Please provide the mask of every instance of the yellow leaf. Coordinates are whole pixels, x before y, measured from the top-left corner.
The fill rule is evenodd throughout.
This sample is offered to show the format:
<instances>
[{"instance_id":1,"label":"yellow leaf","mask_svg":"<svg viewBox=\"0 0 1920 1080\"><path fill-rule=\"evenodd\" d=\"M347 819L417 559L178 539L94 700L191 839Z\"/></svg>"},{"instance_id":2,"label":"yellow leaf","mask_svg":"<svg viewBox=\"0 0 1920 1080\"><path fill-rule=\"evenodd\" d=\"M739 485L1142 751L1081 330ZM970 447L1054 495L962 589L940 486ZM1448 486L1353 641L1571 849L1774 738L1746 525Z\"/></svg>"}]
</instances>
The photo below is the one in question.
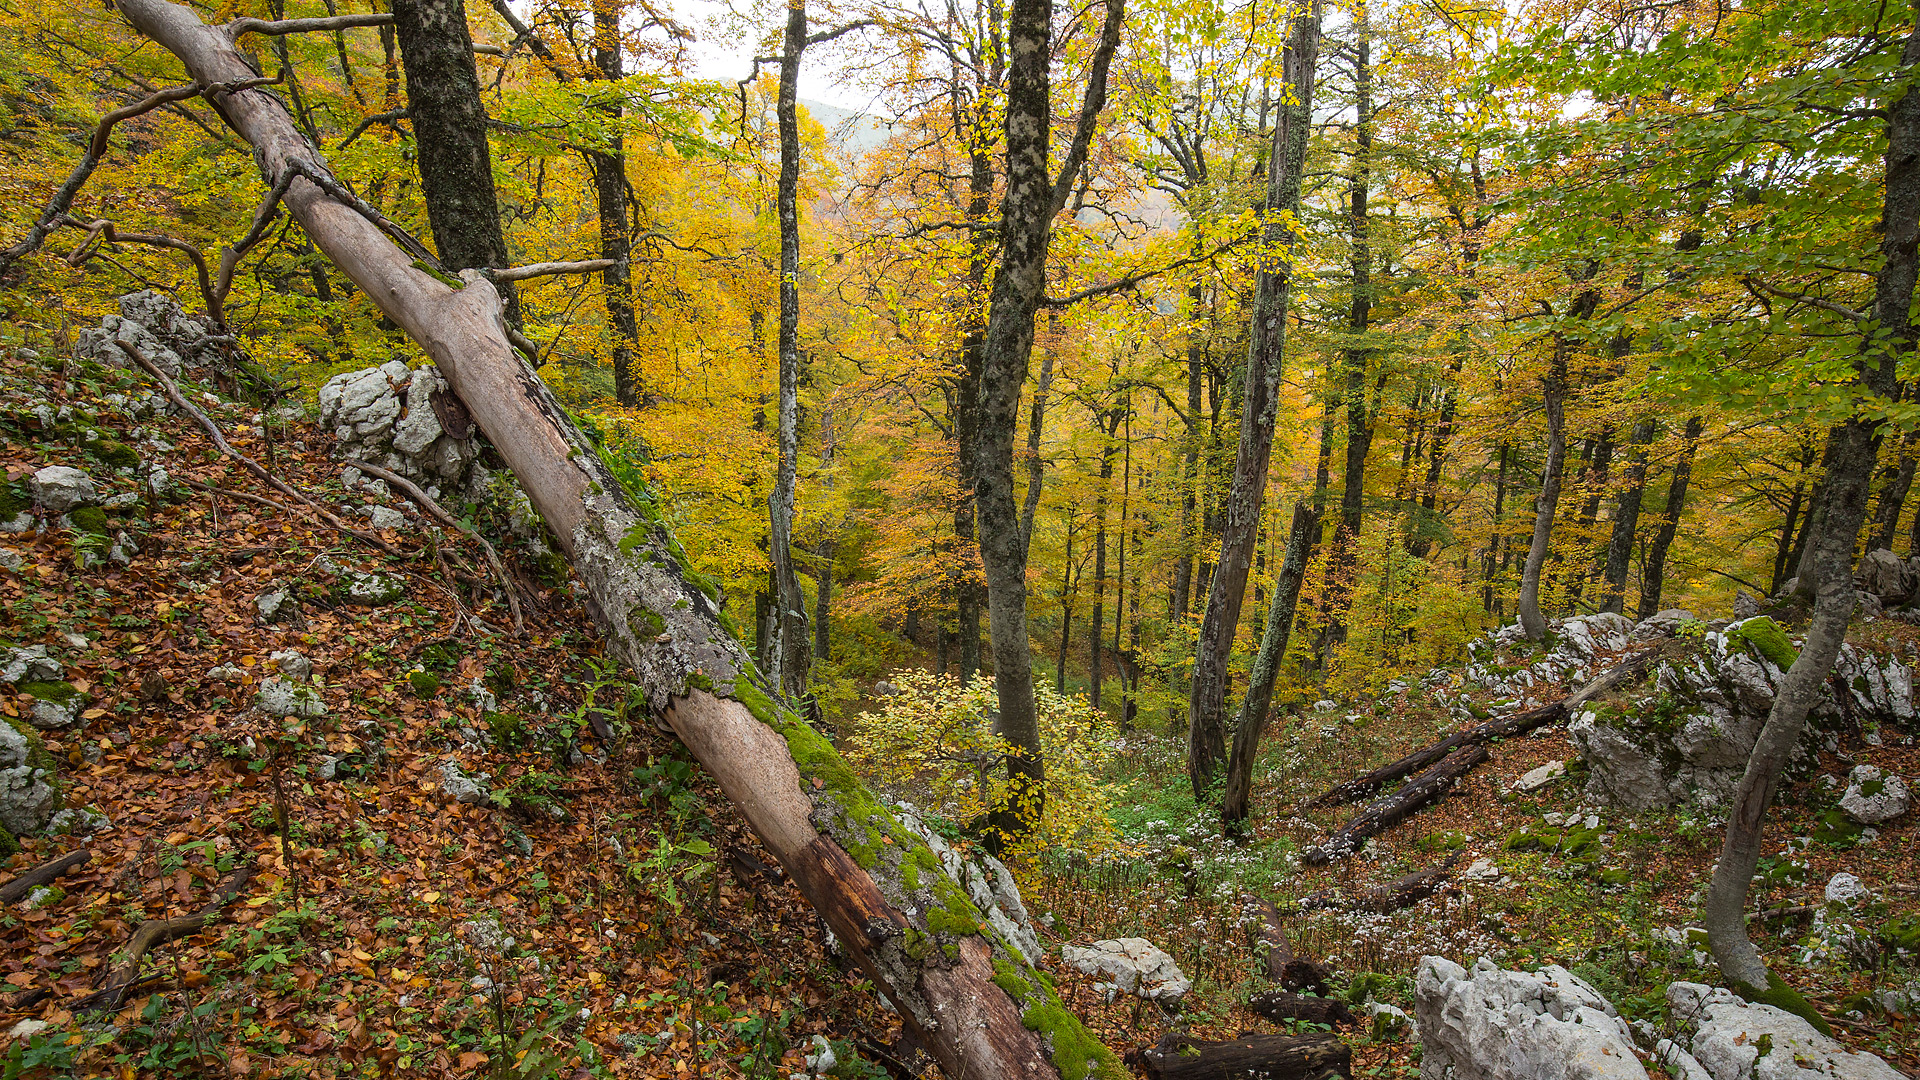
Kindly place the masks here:
<instances>
[{"instance_id":1,"label":"yellow leaf","mask_svg":"<svg viewBox=\"0 0 1920 1080\"><path fill-rule=\"evenodd\" d=\"M100 708L95 708L84 711L82 714L83 719L96 719L101 717L107 715L107 710ZM103 744L106 741L102 740Z\"/></svg>"},{"instance_id":2,"label":"yellow leaf","mask_svg":"<svg viewBox=\"0 0 1920 1080\"><path fill-rule=\"evenodd\" d=\"M441 894L436 891L429 891L421 894L420 900L428 904L434 904L440 899Z\"/></svg>"}]
</instances>

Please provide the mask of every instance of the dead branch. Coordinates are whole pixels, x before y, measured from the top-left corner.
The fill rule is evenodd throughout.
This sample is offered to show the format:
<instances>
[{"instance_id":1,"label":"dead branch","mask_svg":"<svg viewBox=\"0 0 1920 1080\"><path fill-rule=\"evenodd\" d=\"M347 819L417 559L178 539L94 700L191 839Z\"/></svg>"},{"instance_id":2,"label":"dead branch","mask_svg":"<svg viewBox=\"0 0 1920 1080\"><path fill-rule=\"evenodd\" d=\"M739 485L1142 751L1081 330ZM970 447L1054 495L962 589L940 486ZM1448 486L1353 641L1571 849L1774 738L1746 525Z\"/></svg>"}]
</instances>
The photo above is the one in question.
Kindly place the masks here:
<instances>
[{"instance_id":1,"label":"dead branch","mask_svg":"<svg viewBox=\"0 0 1920 1080\"><path fill-rule=\"evenodd\" d=\"M195 267L199 286L208 316L222 335L228 332L221 298L216 297L205 258L197 247L183 240L162 234L137 233L120 231L113 222L100 218L85 222L68 214L62 214L58 225L85 230L90 235L66 258L67 264L77 267L93 254L97 244L133 243L166 248L182 252L191 260Z\"/></svg>"},{"instance_id":2,"label":"dead branch","mask_svg":"<svg viewBox=\"0 0 1920 1080\"><path fill-rule=\"evenodd\" d=\"M229 39L236 41L244 34L257 33L269 36L280 36L297 33L338 31L349 28L387 25L393 22L392 14L375 12L327 17L278 20L265 20L249 17L232 20L222 27Z\"/></svg>"},{"instance_id":3,"label":"dead branch","mask_svg":"<svg viewBox=\"0 0 1920 1080\"><path fill-rule=\"evenodd\" d=\"M0 887L0 906L9 905L26 897L33 889L57 879L69 871L90 862L91 853L84 848L67 854L21 874Z\"/></svg>"},{"instance_id":4,"label":"dead branch","mask_svg":"<svg viewBox=\"0 0 1920 1080\"><path fill-rule=\"evenodd\" d=\"M267 196L256 210L248 232L237 244L227 247L222 253L218 274L213 286L212 296L223 309L225 299L229 295L234 271L245 254L258 244L278 215L279 205L296 174L290 171L278 179Z\"/></svg>"},{"instance_id":5,"label":"dead branch","mask_svg":"<svg viewBox=\"0 0 1920 1080\"><path fill-rule=\"evenodd\" d=\"M0 252L0 274L4 274L21 258L38 249L48 235L62 223L79 191L106 154L111 131L118 122L143 114L161 106L186 100L204 93L228 92L278 83L281 76L242 79L206 86L198 83L160 90L134 103L111 111L103 116L90 141L86 155L52 197L26 236L16 244Z\"/></svg>"},{"instance_id":6,"label":"dead branch","mask_svg":"<svg viewBox=\"0 0 1920 1080\"><path fill-rule=\"evenodd\" d=\"M411 118L409 109L397 109L367 116L337 145L336 149L344 149L350 145L375 124L386 123L397 128L396 120Z\"/></svg>"},{"instance_id":7,"label":"dead branch","mask_svg":"<svg viewBox=\"0 0 1920 1080\"><path fill-rule=\"evenodd\" d=\"M116 341L117 345L156 381L173 405L194 419L222 454L237 461L258 479L285 495L304 504L331 527L365 542L389 555L399 556L401 552L372 534L352 528L314 499L275 476L254 460L234 449L225 439L217 424L201 410L186 399L172 380L149 359L125 341ZM286 510L290 508L264 500L259 500ZM216 490L207 485L196 485ZM259 497L239 496L254 499Z\"/></svg>"},{"instance_id":8,"label":"dead branch","mask_svg":"<svg viewBox=\"0 0 1920 1080\"><path fill-rule=\"evenodd\" d=\"M477 542L482 548L506 597L516 636L524 636L525 630L523 617L517 594L517 590L495 548L479 533L466 527L443 508L423 490L406 478L388 469L355 459L344 459L345 464L384 481L410 498L444 526Z\"/></svg>"},{"instance_id":9,"label":"dead branch","mask_svg":"<svg viewBox=\"0 0 1920 1080\"><path fill-rule=\"evenodd\" d=\"M1321 865L1353 854L1362 843L1430 804L1442 799L1466 773L1489 758L1485 745L1475 744L1456 749L1441 761L1404 784L1393 793L1379 798L1356 815L1323 844L1307 849L1300 859L1304 865Z\"/></svg>"},{"instance_id":10,"label":"dead branch","mask_svg":"<svg viewBox=\"0 0 1920 1080\"><path fill-rule=\"evenodd\" d=\"M71 1005L73 1012L91 1008L114 1009L120 1007L127 992L136 984L143 959L154 947L197 932L216 920L226 906L245 888L253 873L253 868L248 864L234 871L219 887L212 903L194 914L171 919L147 920L136 929L121 953L122 961L108 972L104 986Z\"/></svg>"},{"instance_id":11,"label":"dead branch","mask_svg":"<svg viewBox=\"0 0 1920 1080\"><path fill-rule=\"evenodd\" d=\"M608 270L620 265L620 261L611 259L596 259L583 261L538 263L517 267L488 270L488 275L496 282L516 282L544 276L567 274L586 274Z\"/></svg>"}]
</instances>

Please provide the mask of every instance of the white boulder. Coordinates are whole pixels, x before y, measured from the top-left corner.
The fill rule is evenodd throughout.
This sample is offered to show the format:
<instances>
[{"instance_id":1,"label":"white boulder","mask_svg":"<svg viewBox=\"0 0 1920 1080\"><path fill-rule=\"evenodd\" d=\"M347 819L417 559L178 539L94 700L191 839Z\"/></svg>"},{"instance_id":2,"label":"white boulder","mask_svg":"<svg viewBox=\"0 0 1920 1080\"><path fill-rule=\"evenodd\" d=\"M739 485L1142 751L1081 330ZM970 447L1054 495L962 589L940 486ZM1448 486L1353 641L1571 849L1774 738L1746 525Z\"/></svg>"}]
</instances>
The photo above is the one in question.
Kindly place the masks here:
<instances>
[{"instance_id":1,"label":"white boulder","mask_svg":"<svg viewBox=\"0 0 1920 1080\"><path fill-rule=\"evenodd\" d=\"M1904 1080L1903 1075L1874 1054L1848 1051L1800 1017L1772 1006L1743 1001L1729 990L1678 981L1668 987L1667 998L1674 1021L1693 1032L1688 1042L1691 1055L1713 1080Z\"/></svg>"},{"instance_id":2,"label":"white boulder","mask_svg":"<svg viewBox=\"0 0 1920 1080\"><path fill-rule=\"evenodd\" d=\"M1839 804L1842 811L1857 822L1869 825L1879 825L1903 816L1911 809L1911 795L1908 785L1901 777L1884 771L1875 766L1862 764L1854 767L1849 774L1847 787Z\"/></svg>"},{"instance_id":3,"label":"white boulder","mask_svg":"<svg viewBox=\"0 0 1920 1080\"><path fill-rule=\"evenodd\" d=\"M1632 1047L1631 1032L1609 1003L1590 986L1558 965L1533 973L1502 969L1484 957L1470 971L1439 956L1424 956L1416 974L1415 1011L1423 1049L1422 1080L1645 1080L1647 1075Z\"/></svg>"},{"instance_id":4,"label":"white boulder","mask_svg":"<svg viewBox=\"0 0 1920 1080\"><path fill-rule=\"evenodd\" d=\"M1169 955L1142 937L1096 941L1089 949L1068 945L1062 947L1062 958L1067 964L1084 973L1110 980L1118 990L1172 1008L1190 992L1192 984Z\"/></svg>"}]
</instances>

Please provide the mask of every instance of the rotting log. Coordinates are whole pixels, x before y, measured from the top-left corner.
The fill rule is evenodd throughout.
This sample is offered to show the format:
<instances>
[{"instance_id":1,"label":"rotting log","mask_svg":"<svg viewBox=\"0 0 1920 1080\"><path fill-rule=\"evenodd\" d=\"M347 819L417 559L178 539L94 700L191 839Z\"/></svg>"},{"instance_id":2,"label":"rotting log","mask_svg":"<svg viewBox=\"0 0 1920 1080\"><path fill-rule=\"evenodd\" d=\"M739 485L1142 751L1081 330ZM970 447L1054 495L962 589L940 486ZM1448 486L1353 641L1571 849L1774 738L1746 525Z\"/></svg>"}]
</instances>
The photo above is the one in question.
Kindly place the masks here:
<instances>
[{"instance_id":1,"label":"rotting log","mask_svg":"<svg viewBox=\"0 0 1920 1080\"><path fill-rule=\"evenodd\" d=\"M1407 875L1391 883L1367 891L1352 900L1343 899L1335 890L1320 890L1301 899L1299 907L1303 911L1331 909L1383 914L1408 908L1439 891L1449 879L1461 856L1456 852L1438 864Z\"/></svg>"},{"instance_id":2,"label":"rotting log","mask_svg":"<svg viewBox=\"0 0 1920 1080\"><path fill-rule=\"evenodd\" d=\"M1446 795L1470 770L1488 759L1489 752L1484 745L1470 745L1454 751L1441 761L1407 782L1391 794L1378 799L1354 816L1323 844L1307 849L1300 859L1307 865L1320 865L1352 855L1362 843Z\"/></svg>"},{"instance_id":3,"label":"rotting log","mask_svg":"<svg viewBox=\"0 0 1920 1080\"><path fill-rule=\"evenodd\" d=\"M1249 1080L1316 1080L1332 1076L1351 1076L1352 1049L1332 1034L1297 1036L1245 1034L1235 1039L1214 1042L1199 1040L1183 1034L1169 1033L1154 1046L1128 1054L1128 1062L1141 1068L1150 1080L1229 1080L1234 1077Z\"/></svg>"},{"instance_id":4,"label":"rotting log","mask_svg":"<svg viewBox=\"0 0 1920 1080\"><path fill-rule=\"evenodd\" d=\"M1303 1021L1323 1024L1329 1027L1354 1024L1354 1016L1346 1003L1336 998L1304 995L1283 991L1271 991L1252 995L1248 1000L1247 1006L1250 1011L1276 1022L1286 1020Z\"/></svg>"},{"instance_id":5,"label":"rotting log","mask_svg":"<svg viewBox=\"0 0 1920 1080\"><path fill-rule=\"evenodd\" d=\"M687 558L643 492L629 494L509 341L499 293L482 271L465 271L453 286L395 245L376 214L351 197L300 133L281 99L262 88L206 96L224 120L250 144L269 188L290 175L283 203L316 245L426 351L510 468L584 584L595 623L648 701L711 774L847 949L949 1076L961 1080L1062 1076L1124 1075L1116 1058L1078 1023L1045 979L994 931L921 840L861 786L828 742L770 697L706 587L686 570ZM191 9L164 0L120 0L119 9L137 29L179 57L197 82L208 87L253 75L227 31L205 25Z\"/></svg>"},{"instance_id":6,"label":"rotting log","mask_svg":"<svg viewBox=\"0 0 1920 1080\"><path fill-rule=\"evenodd\" d=\"M71 870L85 864L91 860L91 853L84 848L67 854L24 872L0 886L0 906L10 905L24 898L36 887L50 883Z\"/></svg>"},{"instance_id":7,"label":"rotting log","mask_svg":"<svg viewBox=\"0 0 1920 1080\"><path fill-rule=\"evenodd\" d=\"M1586 684L1581 690L1560 700L1533 709L1498 717L1454 734L1352 780L1340 783L1307 803L1306 807L1332 807L1369 797L1388 785L1426 769L1463 747L1480 745L1497 739L1514 737L1566 719L1577 707L1644 673L1659 650L1657 646L1634 654Z\"/></svg>"}]
</instances>

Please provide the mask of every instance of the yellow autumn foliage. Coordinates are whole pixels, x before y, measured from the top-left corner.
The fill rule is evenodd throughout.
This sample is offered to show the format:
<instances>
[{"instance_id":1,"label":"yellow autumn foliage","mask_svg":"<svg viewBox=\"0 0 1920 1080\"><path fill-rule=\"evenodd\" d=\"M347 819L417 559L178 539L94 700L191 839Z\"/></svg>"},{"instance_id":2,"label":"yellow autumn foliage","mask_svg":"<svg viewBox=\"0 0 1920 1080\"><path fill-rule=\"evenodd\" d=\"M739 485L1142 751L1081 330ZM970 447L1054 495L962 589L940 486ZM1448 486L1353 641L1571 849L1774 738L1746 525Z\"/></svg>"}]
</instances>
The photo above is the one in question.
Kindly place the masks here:
<instances>
[{"instance_id":1,"label":"yellow autumn foliage","mask_svg":"<svg viewBox=\"0 0 1920 1080\"><path fill-rule=\"evenodd\" d=\"M1006 793L1006 770L996 767L1013 748L990 731L997 700L992 678L980 674L966 681L913 669L893 677L898 692L883 699L881 708L862 717L846 748L848 759L865 777L931 811L963 825L980 818ZM1043 850L1098 854L1116 843L1108 807L1118 788L1102 782L1118 734L1111 720L1080 695L1061 695L1044 685L1036 685L1037 715L1045 758L1045 801L1036 830L1013 855L1033 855Z\"/></svg>"}]
</instances>

